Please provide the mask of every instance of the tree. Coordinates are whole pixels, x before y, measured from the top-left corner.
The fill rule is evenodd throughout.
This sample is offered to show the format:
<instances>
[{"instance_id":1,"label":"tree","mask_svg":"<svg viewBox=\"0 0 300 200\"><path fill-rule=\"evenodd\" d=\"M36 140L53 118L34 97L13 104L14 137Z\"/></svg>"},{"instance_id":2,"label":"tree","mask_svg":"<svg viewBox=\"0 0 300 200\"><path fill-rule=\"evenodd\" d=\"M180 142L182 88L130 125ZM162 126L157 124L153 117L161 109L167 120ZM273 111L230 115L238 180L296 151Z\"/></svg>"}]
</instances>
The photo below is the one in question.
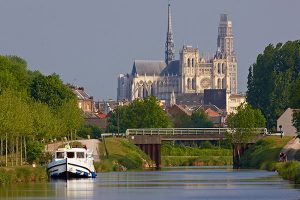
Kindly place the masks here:
<instances>
[{"instance_id":1,"label":"tree","mask_svg":"<svg viewBox=\"0 0 300 200\"><path fill-rule=\"evenodd\" d=\"M289 107L293 107L290 101L296 93L291 90L295 81L299 78L300 70L300 40L296 41L289 41L284 44L278 43L275 47L271 44L266 47L263 53L258 55L255 63L250 67L249 72L248 79L247 102L255 108L257 108L261 110L267 120L267 127L271 129L276 129L276 121L281 114Z\"/></svg>"},{"instance_id":2,"label":"tree","mask_svg":"<svg viewBox=\"0 0 300 200\"><path fill-rule=\"evenodd\" d=\"M82 126L84 121L83 114L82 110L77 107L77 101L72 99L71 100L63 102L57 112L57 116L59 120L61 130L61 136L65 136L66 135L71 134L71 138L74 132Z\"/></svg>"},{"instance_id":3,"label":"tree","mask_svg":"<svg viewBox=\"0 0 300 200\"><path fill-rule=\"evenodd\" d=\"M50 107L54 109L59 109L60 105L61 106L67 101L76 99L75 95L68 86L64 85L62 81L60 80L58 75L54 74L47 76L45 76L41 74L34 74L34 76L32 82L30 86L30 93L33 98L37 101L44 103L45 103Z\"/></svg>"},{"instance_id":4,"label":"tree","mask_svg":"<svg viewBox=\"0 0 300 200\"><path fill-rule=\"evenodd\" d=\"M265 128L266 121L261 111L257 109L253 109L251 105L247 104L241 104L237 109L237 114L230 114L227 119L227 125L231 130L227 132L226 136L228 140L232 143L233 147L233 158L234 156L233 165L236 169L240 166L240 162L241 154L248 148L248 144L253 142L258 133L255 130L255 128Z\"/></svg>"},{"instance_id":5,"label":"tree","mask_svg":"<svg viewBox=\"0 0 300 200\"><path fill-rule=\"evenodd\" d=\"M290 102L291 108L298 109L294 112L293 117L293 123L299 133L300 131L300 111L299 113L300 105L300 77L299 77L296 82L292 85L291 90L291 94L293 94L290 98Z\"/></svg>"},{"instance_id":6,"label":"tree","mask_svg":"<svg viewBox=\"0 0 300 200\"><path fill-rule=\"evenodd\" d=\"M77 136L84 138L88 138L88 134L91 138L97 139L101 137L101 133L103 133L103 130L99 127L95 125L82 125L84 126L80 127L77 133Z\"/></svg>"},{"instance_id":7,"label":"tree","mask_svg":"<svg viewBox=\"0 0 300 200\"><path fill-rule=\"evenodd\" d=\"M109 131L113 132L117 132L119 126L119 132L124 132L130 128L164 128L171 127L171 123L168 117L164 111L159 105L158 101L155 97L151 96L143 99L137 99L133 101L130 105L126 106L118 107L109 119Z\"/></svg>"},{"instance_id":8,"label":"tree","mask_svg":"<svg viewBox=\"0 0 300 200\"><path fill-rule=\"evenodd\" d=\"M255 130L257 128L264 128L266 124L266 120L260 110L252 108L252 106L248 104L241 104L237 109L237 113L235 114L230 114L227 118L227 124L231 131L227 134L227 138L234 144L235 143L248 143L252 142L255 137L256 137L257 133Z\"/></svg>"},{"instance_id":9,"label":"tree","mask_svg":"<svg viewBox=\"0 0 300 200\"><path fill-rule=\"evenodd\" d=\"M0 56L0 92L1 92L5 90L12 90L20 92L22 91L26 91L29 83L28 76L27 66L26 61L16 56Z\"/></svg>"},{"instance_id":10,"label":"tree","mask_svg":"<svg viewBox=\"0 0 300 200\"><path fill-rule=\"evenodd\" d=\"M213 127L213 123L209 120L207 114L203 111L200 111L192 113L191 118L192 124L192 128L209 128Z\"/></svg>"}]
</instances>

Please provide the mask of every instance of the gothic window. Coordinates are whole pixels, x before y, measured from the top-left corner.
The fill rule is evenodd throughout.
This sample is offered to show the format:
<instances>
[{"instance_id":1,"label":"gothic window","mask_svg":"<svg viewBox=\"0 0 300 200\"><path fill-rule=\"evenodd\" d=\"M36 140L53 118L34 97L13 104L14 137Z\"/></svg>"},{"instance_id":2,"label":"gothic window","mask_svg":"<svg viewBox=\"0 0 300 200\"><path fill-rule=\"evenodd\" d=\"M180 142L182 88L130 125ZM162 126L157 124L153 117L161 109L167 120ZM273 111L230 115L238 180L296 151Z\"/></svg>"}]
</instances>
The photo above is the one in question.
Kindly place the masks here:
<instances>
[{"instance_id":1,"label":"gothic window","mask_svg":"<svg viewBox=\"0 0 300 200\"><path fill-rule=\"evenodd\" d=\"M222 73L221 72L221 65L222 64L218 63L218 74Z\"/></svg>"},{"instance_id":2,"label":"gothic window","mask_svg":"<svg viewBox=\"0 0 300 200\"><path fill-rule=\"evenodd\" d=\"M155 96L155 91L154 86L153 88L151 84L150 88L151 86L151 95L154 96Z\"/></svg>"},{"instance_id":3,"label":"gothic window","mask_svg":"<svg viewBox=\"0 0 300 200\"><path fill-rule=\"evenodd\" d=\"M192 67L194 67L195 66L194 59L193 57L192 62Z\"/></svg>"},{"instance_id":4,"label":"gothic window","mask_svg":"<svg viewBox=\"0 0 300 200\"><path fill-rule=\"evenodd\" d=\"M187 80L187 88L190 89L191 89L191 81L189 77Z\"/></svg>"},{"instance_id":5,"label":"gothic window","mask_svg":"<svg viewBox=\"0 0 300 200\"><path fill-rule=\"evenodd\" d=\"M138 92L138 96L139 98L143 98L143 86L139 86Z\"/></svg>"},{"instance_id":6,"label":"gothic window","mask_svg":"<svg viewBox=\"0 0 300 200\"><path fill-rule=\"evenodd\" d=\"M192 89L195 90L196 88L196 82L194 77L192 80Z\"/></svg>"},{"instance_id":7,"label":"gothic window","mask_svg":"<svg viewBox=\"0 0 300 200\"><path fill-rule=\"evenodd\" d=\"M224 77L222 80L222 89L226 89L226 79Z\"/></svg>"},{"instance_id":8,"label":"gothic window","mask_svg":"<svg viewBox=\"0 0 300 200\"><path fill-rule=\"evenodd\" d=\"M225 64L223 62L222 67L222 73L225 74Z\"/></svg>"},{"instance_id":9,"label":"gothic window","mask_svg":"<svg viewBox=\"0 0 300 200\"><path fill-rule=\"evenodd\" d=\"M217 85L218 89L222 89L221 86L221 79L219 77Z\"/></svg>"},{"instance_id":10,"label":"gothic window","mask_svg":"<svg viewBox=\"0 0 300 200\"><path fill-rule=\"evenodd\" d=\"M188 66L189 68L191 63L190 62L190 58L188 58Z\"/></svg>"},{"instance_id":11,"label":"gothic window","mask_svg":"<svg viewBox=\"0 0 300 200\"><path fill-rule=\"evenodd\" d=\"M148 96L148 92L146 87L143 87L143 98Z\"/></svg>"}]
</instances>

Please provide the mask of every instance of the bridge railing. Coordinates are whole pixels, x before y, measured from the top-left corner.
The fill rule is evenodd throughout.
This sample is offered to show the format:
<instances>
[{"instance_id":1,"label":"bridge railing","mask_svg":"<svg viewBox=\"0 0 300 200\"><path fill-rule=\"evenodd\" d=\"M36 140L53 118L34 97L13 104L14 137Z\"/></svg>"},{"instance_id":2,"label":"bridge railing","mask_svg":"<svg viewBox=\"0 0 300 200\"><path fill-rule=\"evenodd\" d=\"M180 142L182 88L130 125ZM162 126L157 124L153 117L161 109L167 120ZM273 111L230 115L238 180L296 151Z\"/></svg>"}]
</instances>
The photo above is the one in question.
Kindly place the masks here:
<instances>
[{"instance_id":1,"label":"bridge railing","mask_svg":"<svg viewBox=\"0 0 300 200\"><path fill-rule=\"evenodd\" d=\"M228 132L232 132L232 129L226 128L149 128L145 129L127 129L126 131L126 135L173 135L187 135L192 134L190 135L201 134L224 134ZM263 128L256 128L257 134L265 134L267 133L267 129Z\"/></svg>"}]
</instances>

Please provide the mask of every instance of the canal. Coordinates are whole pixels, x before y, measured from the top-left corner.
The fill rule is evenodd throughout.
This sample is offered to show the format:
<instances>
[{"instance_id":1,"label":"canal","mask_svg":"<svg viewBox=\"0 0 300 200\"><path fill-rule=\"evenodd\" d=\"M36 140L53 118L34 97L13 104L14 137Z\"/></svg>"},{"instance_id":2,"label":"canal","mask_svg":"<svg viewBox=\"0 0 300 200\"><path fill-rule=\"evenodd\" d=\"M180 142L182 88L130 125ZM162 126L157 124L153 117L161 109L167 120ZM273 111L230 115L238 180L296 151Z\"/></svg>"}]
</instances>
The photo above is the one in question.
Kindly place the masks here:
<instances>
[{"instance_id":1,"label":"canal","mask_svg":"<svg viewBox=\"0 0 300 200\"><path fill-rule=\"evenodd\" d=\"M231 199L247 200L270 199L275 200L280 199L284 200L293 199L300 199L300 190L298 186L282 179L278 176L276 172L271 172L255 170L234 170L230 168L218 167L205 167L199 168L193 167L191 168L165 168L161 171L125 172L99 173L97 179L87 179L63 181L52 181L48 183L39 184L19 184L7 186L1 186L0 191L0 199L63 199L69 199L126 200L164 200L201 199L217 199L224 200Z\"/></svg>"}]
</instances>

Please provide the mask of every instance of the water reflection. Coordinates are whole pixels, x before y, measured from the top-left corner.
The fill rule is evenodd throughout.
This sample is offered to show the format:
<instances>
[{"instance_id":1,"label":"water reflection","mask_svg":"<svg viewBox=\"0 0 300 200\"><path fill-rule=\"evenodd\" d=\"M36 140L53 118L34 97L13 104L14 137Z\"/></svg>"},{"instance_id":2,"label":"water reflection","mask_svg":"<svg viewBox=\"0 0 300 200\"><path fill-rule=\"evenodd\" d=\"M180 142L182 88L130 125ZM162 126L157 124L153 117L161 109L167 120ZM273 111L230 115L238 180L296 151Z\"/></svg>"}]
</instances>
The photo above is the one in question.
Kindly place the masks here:
<instances>
[{"instance_id":1,"label":"water reflection","mask_svg":"<svg viewBox=\"0 0 300 200\"><path fill-rule=\"evenodd\" d=\"M255 170L241 170L237 171L230 168L170 168L160 171L136 172L127 172L99 173L97 179L83 179L63 181L59 180L50 182L45 184L32 184L0 187L0 199L97 199L113 200L117 199L128 200L168 199L172 200L193 199L243 199L247 200L258 199L300 199L300 191L294 185L287 181L282 180L275 172L270 172Z\"/></svg>"},{"instance_id":2,"label":"water reflection","mask_svg":"<svg viewBox=\"0 0 300 200\"><path fill-rule=\"evenodd\" d=\"M67 180L53 180L48 184L51 188L51 190L55 191L55 196L65 197L68 199L73 199L77 198L82 199L93 199L94 193L94 187L96 179L88 178L84 179L72 179L65 181Z\"/></svg>"}]
</instances>

